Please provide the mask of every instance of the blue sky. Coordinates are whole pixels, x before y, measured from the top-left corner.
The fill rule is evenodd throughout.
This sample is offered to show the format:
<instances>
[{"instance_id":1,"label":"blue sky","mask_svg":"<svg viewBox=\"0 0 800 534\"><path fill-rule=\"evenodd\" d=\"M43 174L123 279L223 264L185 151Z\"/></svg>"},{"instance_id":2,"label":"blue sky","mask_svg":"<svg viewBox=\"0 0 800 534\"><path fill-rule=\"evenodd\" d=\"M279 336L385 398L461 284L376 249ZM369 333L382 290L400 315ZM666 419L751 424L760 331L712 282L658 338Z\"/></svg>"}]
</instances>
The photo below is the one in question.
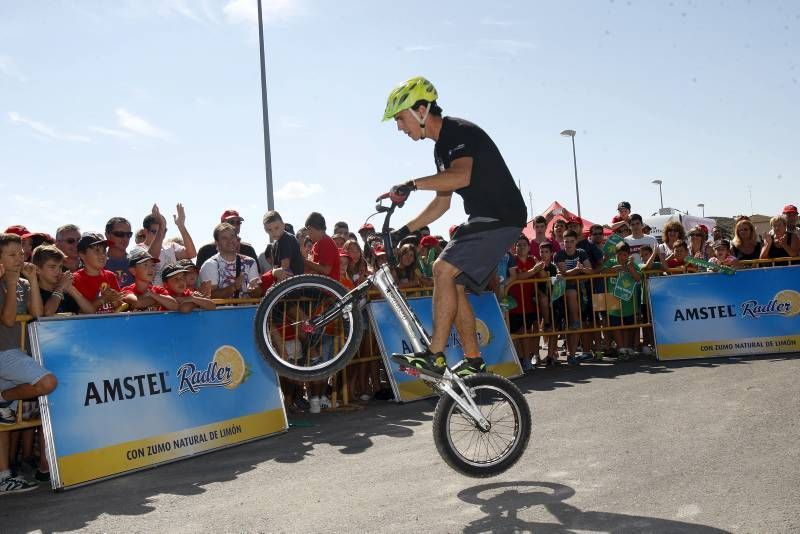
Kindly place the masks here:
<instances>
[{"instance_id":1,"label":"blue sky","mask_svg":"<svg viewBox=\"0 0 800 534\"><path fill-rule=\"evenodd\" d=\"M277 210L298 227L312 209L323 213L330 225L341 218L357 228L370 213L374 197L395 183L434 172L431 141L414 143L381 119L386 96L397 82L421 74L436 84L445 113L466 118L482 126L495 140L536 214L556 200L576 210L571 146L560 130L575 129L583 216L607 223L619 200L629 200L636 212L651 213L658 209L658 190L650 180L663 179L664 204L697 213L701 201L708 216L744 213L756 212L774 215L786 203L800 204L798 140L800 73L800 6L795 2L668 1L554 2L403 2L264 0L270 123ZM110 216L126 216L136 227L155 201L170 215L178 201L186 205L189 229L198 243L207 242L222 210L236 207L245 219L242 236L260 248L266 241L259 221L266 207L255 0L122 0L113 2L65 0L45 3L7 2L0 3L0 182L5 198L0 225L23 223L32 230L53 233L58 225L72 221L85 230L100 230ZM464 218L458 201L432 230L439 233ZM423 192L407 204L397 223L410 219L431 197Z\"/></svg>"}]
</instances>

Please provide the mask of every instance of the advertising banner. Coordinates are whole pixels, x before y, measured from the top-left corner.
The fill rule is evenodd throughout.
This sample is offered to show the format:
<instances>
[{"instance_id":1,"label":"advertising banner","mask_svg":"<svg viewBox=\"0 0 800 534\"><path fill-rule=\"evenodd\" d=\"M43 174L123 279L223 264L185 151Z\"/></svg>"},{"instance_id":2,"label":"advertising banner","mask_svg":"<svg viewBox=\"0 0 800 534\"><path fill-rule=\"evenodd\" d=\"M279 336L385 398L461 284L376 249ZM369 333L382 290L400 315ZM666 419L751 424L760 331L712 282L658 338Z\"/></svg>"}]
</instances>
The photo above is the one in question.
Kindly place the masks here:
<instances>
[{"instance_id":1,"label":"advertising banner","mask_svg":"<svg viewBox=\"0 0 800 534\"><path fill-rule=\"evenodd\" d=\"M659 359L666 360L796 352L800 350L800 266L738 270L735 275L711 273L657 277L650 278L648 283L655 337Z\"/></svg>"},{"instance_id":2,"label":"advertising banner","mask_svg":"<svg viewBox=\"0 0 800 534\"><path fill-rule=\"evenodd\" d=\"M484 293L479 296L472 294L467 295L476 315L476 328L482 357L489 371L507 377L521 376L522 372L520 364L497 300L493 293ZM411 344L387 302L382 300L369 302L369 312L373 328L389 375L396 399L405 402L432 396L433 392L424 381L401 372L398 365L388 358L393 353L404 353L413 352ZM408 304L429 333L432 332L432 297L420 297L407 299ZM452 366L463 358L463 349L454 328L450 335L445 351L448 365Z\"/></svg>"},{"instance_id":3,"label":"advertising banner","mask_svg":"<svg viewBox=\"0 0 800 534\"><path fill-rule=\"evenodd\" d=\"M254 306L189 313L146 313L43 319L30 325L33 355L58 378L58 388L41 402L43 424L48 435L48 451L53 489L64 488L271 435L289 428L275 372L259 356L253 337Z\"/></svg>"}]
</instances>

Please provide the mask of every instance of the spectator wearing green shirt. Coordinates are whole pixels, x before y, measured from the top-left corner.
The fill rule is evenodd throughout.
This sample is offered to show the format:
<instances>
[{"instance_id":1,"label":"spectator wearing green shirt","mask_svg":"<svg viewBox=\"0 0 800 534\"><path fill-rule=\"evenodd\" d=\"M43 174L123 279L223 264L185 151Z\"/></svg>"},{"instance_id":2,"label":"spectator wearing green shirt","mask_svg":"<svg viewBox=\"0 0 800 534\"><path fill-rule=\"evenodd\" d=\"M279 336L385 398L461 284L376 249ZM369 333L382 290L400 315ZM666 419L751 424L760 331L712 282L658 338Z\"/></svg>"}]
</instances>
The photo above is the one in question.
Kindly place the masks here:
<instances>
[{"instance_id":1,"label":"spectator wearing green shirt","mask_svg":"<svg viewBox=\"0 0 800 534\"><path fill-rule=\"evenodd\" d=\"M616 246L616 261L605 270L619 275L608 279L608 288L610 293L615 294L619 301L619 305L608 310L610 326L619 327L635 324L635 317L638 306L639 293L636 288L642 277L638 266L633 260L628 243L621 241ZM635 335L637 328L621 328L612 330L612 336L617 346L618 352L622 355L630 355L634 353ZM618 283L621 287L618 292L617 288ZM628 298L624 298L626 293Z\"/></svg>"}]
</instances>

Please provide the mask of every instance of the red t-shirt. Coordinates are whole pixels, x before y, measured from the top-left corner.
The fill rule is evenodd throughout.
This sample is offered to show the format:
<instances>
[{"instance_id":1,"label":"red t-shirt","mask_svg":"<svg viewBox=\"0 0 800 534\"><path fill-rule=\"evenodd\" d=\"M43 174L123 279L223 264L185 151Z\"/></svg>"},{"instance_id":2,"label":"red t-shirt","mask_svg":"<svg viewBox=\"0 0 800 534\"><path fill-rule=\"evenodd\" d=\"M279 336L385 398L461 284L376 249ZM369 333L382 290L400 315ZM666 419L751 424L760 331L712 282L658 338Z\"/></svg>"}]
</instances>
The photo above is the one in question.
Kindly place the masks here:
<instances>
[{"instance_id":1,"label":"red t-shirt","mask_svg":"<svg viewBox=\"0 0 800 534\"><path fill-rule=\"evenodd\" d=\"M684 266L684 261L679 259L675 257L671 257L666 263L668 268L675 268Z\"/></svg>"},{"instance_id":2,"label":"red t-shirt","mask_svg":"<svg viewBox=\"0 0 800 534\"><path fill-rule=\"evenodd\" d=\"M339 264L339 251L337 245L330 236L325 235L322 239L313 244L312 251L312 261L321 265L329 265L329 272L324 274L335 280L339 280L340 265Z\"/></svg>"},{"instance_id":3,"label":"red t-shirt","mask_svg":"<svg viewBox=\"0 0 800 534\"><path fill-rule=\"evenodd\" d=\"M86 273L85 269L80 269L73 274L73 286L90 302L97 300L100 296L102 289L110 288L119 291L120 289L117 277L114 273L108 270L101 270L99 275L95 276L91 276ZM118 303L107 303L97 308L96 313L113 313Z\"/></svg>"},{"instance_id":4,"label":"red t-shirt","mask_svg":"<svg viewBox=\"0 0 800 534\"><path fill-rule=\"evenodd\" d=\"M175 292L171 290L170 289L165 287L165 289L167 289L168 295L174 297L191 297L193 294L192 290L185 288L183 292Z\"/></svg>"},{"instance_id":5,"label":"red t-shirt","mask_svg":"<svg viewBox=\"0 0 800 534\"><path fill-rule=\"evenodd\" d=\"M524 280L520 283L516 283L510 287L508 293L514 298L517 303L517 307L508 311L509 313L516 314L523 314L523 301L525 314L534 313L536 309L533 297L535 293L535 283L533 278ZM515 265L518 273L527 272L535 266L537 259L530 255L523 262L519 257L515 257L516 261Z\"/></svg>"},{"instance_id":6,"label":"red t-shirt","mask_svg":"<svg viewBox=\"0 0 800 534\"><path fill-rule=\"evenodd\" d=\"M169 290L161 286L150 285L147 289L149 292L161 295L171 296ZM121 291L124 294L129 294L131 293L139 296L145 293L137 291L135 282L122 288ZM169 311L157 303L139 311Z\"/></svg>"}]
</instances>

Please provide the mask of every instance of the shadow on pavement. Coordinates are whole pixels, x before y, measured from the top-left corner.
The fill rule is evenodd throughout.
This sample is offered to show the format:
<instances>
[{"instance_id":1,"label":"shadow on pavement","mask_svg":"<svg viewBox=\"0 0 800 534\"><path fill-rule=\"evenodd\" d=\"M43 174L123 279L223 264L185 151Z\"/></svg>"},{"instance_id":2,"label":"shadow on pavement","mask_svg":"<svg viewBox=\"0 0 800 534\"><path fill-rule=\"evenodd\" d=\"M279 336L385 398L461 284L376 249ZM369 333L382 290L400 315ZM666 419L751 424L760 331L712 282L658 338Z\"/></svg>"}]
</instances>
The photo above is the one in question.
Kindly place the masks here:
<instances>
[{"instance_id":1,"label":"shadow on pavement","mask_svg":"<svg viewBox=\"0 0 800 534\"><path fill-rule=\"evenodd\" d=\"M17 532L40 531L45 533L86 528L89 523L102 515L117 516L143 516L155 510L154 499L160 495L192 496L204 493L208 484L230 481L270 460L287 463L300 462L319 445L328 445L337 448L343 454L358 454L371 447L375 436L387 436L400 438L413 436L413 428L431 420L431 415L422 412L430 409L430 402L422 401L412 405L374 404L364 411L331 413L318 416L298 416L314 426L295 428L284 434L196 457L60 493L54 493L42 487L32 493L4 496L0 516L0 532Z\"/></svg>"},{"instance_id":2,"label":"shadow on pavement","mask_svg":"<svg viewBox=\"0 0 800 534\"><path fill-rule=\"evenodd\" d=\"M655 374L670 373L674 370L688 367L710 369L725 365L744 364L759 360L778 361L799 358L800 354L796 353L738 357L726 357L703 359L662 361L642 357L628 361L621 361L607 357L601 362L585 362L577 366L562 365L558 368L552 369L537 367L535 371L522 378L515 380L516 384L524 394L533 391L548 391L563 387L573 387L578 384L588 383L596 379L614 379L626 375L642 373Z\"/></svg>"},{"instance_id":3,"label":"shadow on pavement","mask_svg":"<svg viewBox=\"0 0 800 534\"><path fill-rule=\"evenodd\" d=\"M575 490L565 485L555 483L525 481L482 484L465 489L458 493L458 498L467 503L478 505L485 516L470 523L463 529L464 533L506 532L567 533L576 531L619 532L647 532L715 534L729 532L712 527L664 519L606 512L582 510L563 501L575 496ZM554 518L554 522L527 521L519 517L521 511L542 505Z\"/></svg>"}]
</instances>

